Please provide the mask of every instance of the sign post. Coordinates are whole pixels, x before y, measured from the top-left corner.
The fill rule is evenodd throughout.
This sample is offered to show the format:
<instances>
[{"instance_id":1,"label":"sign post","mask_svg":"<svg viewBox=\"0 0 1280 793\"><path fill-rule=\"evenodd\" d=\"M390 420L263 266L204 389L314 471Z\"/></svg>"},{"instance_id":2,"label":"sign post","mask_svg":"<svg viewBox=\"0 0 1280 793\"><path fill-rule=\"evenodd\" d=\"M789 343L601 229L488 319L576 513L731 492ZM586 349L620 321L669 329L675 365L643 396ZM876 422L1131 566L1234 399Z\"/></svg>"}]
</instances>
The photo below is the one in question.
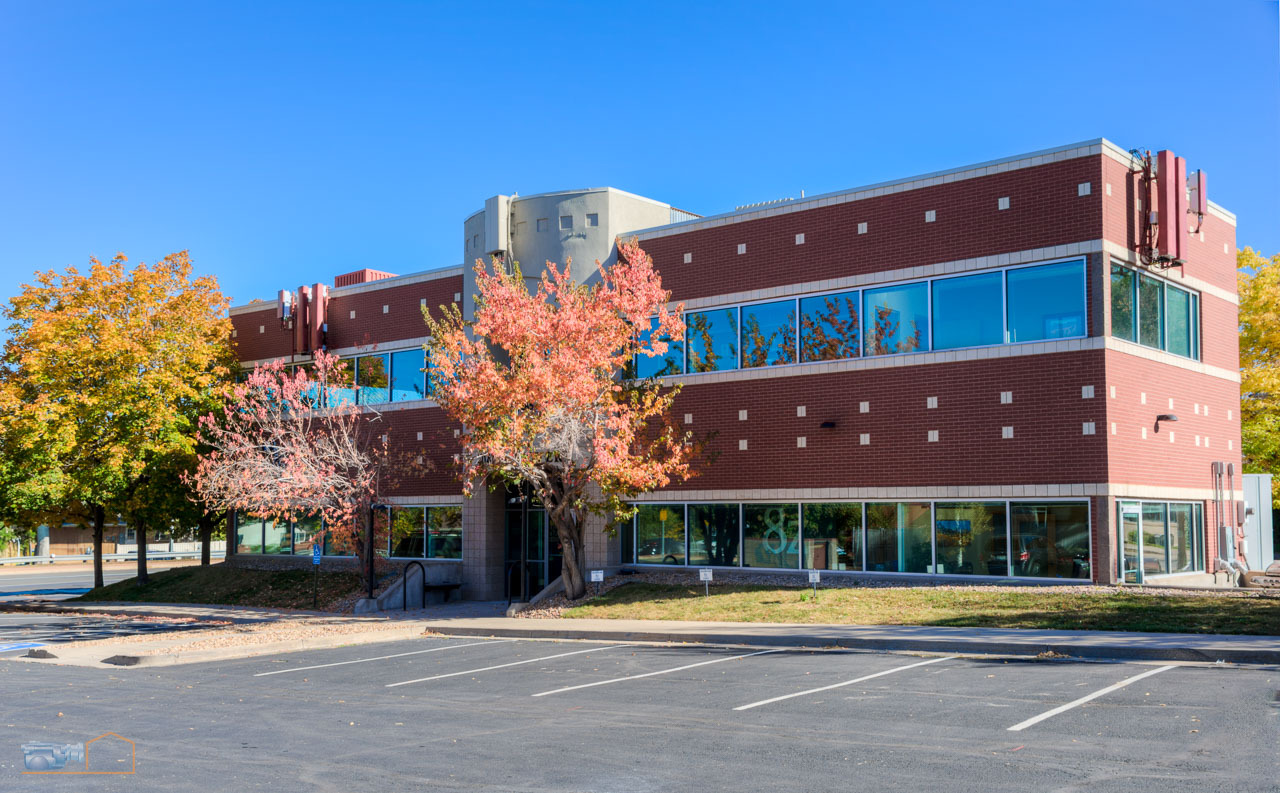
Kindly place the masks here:
<instances>
[{"instance_id":1,"label":"sign post","mask_svg":"<svg viewBox=\"0 0 1280 793\"><path fill-rule=\"evenodd\" d=\"M313 610L318 608L317 602L318 596L318 577L319 567L321 563L321 547L313 537L312 554L312 562L314 571L313 582Z\"/></svg>"},{"instance_id":2,"label":"sign post","mask_svg":"<svg viewBox=\"0 0 1280 793\"><path fill-rule=\"evenodd\" d=\"M816 603L817 597L816 591L817 586L820 582L820 570L813 569L808 571L808 579L813 588L813 595Z\"/></svg>"},{"instance_id":3,"label":"sign post","mask_svg":"<svg viewBox=\"0 0 1280 793\"><path fill-rule=\"evenodd\" d=\"M713 570L710 568L699 568L699 580L704 582L704 595L709 598L709 584L713 579Z\"/></svg>"},{"instance_id":4,"label":"sign post","mask_svg":"<svg viewBox=\"0 0 1280 793\"><path fill-rule=\"evenodd\" d=\"M598 596L600 587L598 585L602 583L604 579L604 570L590 570L590 579L592 583L597 584L595 588L597 597Z\"/></svg>"}]
</instances>

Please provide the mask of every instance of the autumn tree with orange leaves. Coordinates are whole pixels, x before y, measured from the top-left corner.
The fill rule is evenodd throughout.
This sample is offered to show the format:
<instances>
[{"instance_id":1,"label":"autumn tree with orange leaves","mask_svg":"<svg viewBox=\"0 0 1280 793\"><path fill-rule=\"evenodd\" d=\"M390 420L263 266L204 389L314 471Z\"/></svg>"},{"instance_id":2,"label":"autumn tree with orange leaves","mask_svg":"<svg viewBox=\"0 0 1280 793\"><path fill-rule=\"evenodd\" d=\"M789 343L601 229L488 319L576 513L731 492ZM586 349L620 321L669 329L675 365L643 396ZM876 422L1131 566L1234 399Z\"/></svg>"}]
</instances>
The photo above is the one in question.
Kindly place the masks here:
<instances>
[{"instance_id":1,"label":"autumn tree with orange leaves","mask_svg":"<svg viewBox=\"0 0 1280 793\"><path fill-rule=\"evenodd\" d=\"M230 383L235 363L226 301L212 276L195 277L188 253L183 250L152 264L131 265L121 253L105 264L91 257L89 269L39 272L0 312L10 325L0 364L0 512L0 520L35 520L56 525L66 520L93 528L95 586L102 586L103 529L107 518L120 513L146 516L153 528L166 528L174 516L147 497L159 479L195 462L197 416L210 410ZM146 526L139 533L139 580L146 581Z\"/></svg>"},{"instance_id":2,"label":"autumn tree with orange leaves","mask_svg":"<svg viewBox=\"0 0 1280 793\"><path fill-rule=\"evenodd\" d=\"M583 566L584 529L589 512L622 519L634 512L627 499L690 476L691 438L669 420L668 411L678 390L651 380L622 379L635 355L660 356L667 352L666 337L677 342L685 336L680 306L672 311L650 257L634 242L619 242L617 263L599 269L599 280L589 286L573 282L568 261L562 269L549 261L535 293L530 293L518 266L495 259L491 268L476 260L477 294L474 320L467 323L454 305L437 321L424 313L432 340L429 347L433 368L434 397L450 418L462 424L459 462L466 492L485 479L491 487L528 484L539 497L563 547L563 572L566 596L577 599L586 593ZM658 318L652 333L641 333L654 317Z\"/></svg>"}]
</instances>

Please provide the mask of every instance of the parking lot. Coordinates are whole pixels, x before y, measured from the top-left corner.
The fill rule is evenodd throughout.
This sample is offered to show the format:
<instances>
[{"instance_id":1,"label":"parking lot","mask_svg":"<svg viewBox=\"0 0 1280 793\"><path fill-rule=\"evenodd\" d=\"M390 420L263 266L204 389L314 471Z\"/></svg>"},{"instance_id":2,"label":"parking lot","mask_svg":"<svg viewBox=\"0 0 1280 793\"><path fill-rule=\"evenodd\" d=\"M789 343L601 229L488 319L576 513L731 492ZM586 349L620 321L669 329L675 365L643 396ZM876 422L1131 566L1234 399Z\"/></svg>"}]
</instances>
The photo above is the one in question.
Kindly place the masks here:
<instances>
[{"instance_id":1,"label":"parking lot","mask_svg":"<svg viewBox=\"0 0 1280 793\"><path fill-rule=\"evenodd\" d=\"M1276 789L1280 670L1269 668L928 656L870 652L435 638L416 640L252 658L213 664L119 672L0 661L0 689L7 691L1 727L14 751L23 740L71 740L110 729L137 741L138 769L127 790L265 788L449 790L586 791L836 789L941 790L1213 790ZM126 789L88 777L69 789ZM41 785L58 790L59 779L41 778ZM8 761L0 774L19 770Z\"/></svg>"}]
</instances>

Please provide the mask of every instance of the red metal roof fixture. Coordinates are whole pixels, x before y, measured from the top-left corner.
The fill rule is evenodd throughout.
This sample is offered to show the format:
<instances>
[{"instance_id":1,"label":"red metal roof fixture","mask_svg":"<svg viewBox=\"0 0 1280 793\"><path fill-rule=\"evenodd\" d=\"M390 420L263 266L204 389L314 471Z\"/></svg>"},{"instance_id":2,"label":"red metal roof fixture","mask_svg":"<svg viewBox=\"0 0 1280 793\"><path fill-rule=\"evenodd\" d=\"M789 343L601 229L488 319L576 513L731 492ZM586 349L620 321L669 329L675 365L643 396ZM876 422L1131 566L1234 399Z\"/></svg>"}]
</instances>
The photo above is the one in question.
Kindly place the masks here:
<instances>
[{"instance_id":1,"label":"red metal roof fixture","mask_svg":"<svg viewBox=\"0 0 1280 793\"><path fill-rule=\"evenodd\" d=\"M1181 267L1185 261L1185 246L1188 235L1198 233L1207 210L1206 178L1203 171L1195 171L1188 179L1185 158L1177 157L1170 150L1162 150L1154 156L1148 150L1140 155L1137 150L1132 150L1136 162L1130 172L1138 176L1139 235L1138 250L1143 264L1160 268ZM1188 215L1195 215L1194 226L1191 219Z\"/></svg>"}]
</instances>

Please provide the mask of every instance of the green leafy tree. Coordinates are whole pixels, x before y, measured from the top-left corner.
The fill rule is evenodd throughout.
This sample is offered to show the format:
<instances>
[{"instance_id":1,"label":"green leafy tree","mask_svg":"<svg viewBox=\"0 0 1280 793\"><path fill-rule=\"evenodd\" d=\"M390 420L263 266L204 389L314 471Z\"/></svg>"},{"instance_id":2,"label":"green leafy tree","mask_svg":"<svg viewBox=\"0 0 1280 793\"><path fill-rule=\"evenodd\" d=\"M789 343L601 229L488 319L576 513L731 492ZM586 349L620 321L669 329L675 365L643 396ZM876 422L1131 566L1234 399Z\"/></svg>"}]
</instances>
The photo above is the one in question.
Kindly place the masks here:
<instances>
[{"instance_id":1,"label":"green leafy tree","mask_svg":"<svg viewBox=\"0 0 1280 793\"><path fill-rule=\"evenodd\" d=\"M1242 450L1245 471L1251 473L1280 473L1280 253L1267 258L1247 247L1237 253L1240 339ZM1274 477L1272 484L1274 497L1280 498L1280 477Z\"/></svg>"},{"instance_id":2,"label":"green leafy tree","mask_svg":"<svg viewBox=\"0 0 1280 793\"><path fill-rule=\"evenodd\" d=\"M17 508L29 514L68 515L93 529L95 586L101 586L103 530L108 515L138 510L142 499L157 496L159 475L178 456L195 451L197 416L208 411L228 385L234 365L226 301L212 276L193 277L190 258L184 250L153 264L130 265L122 254L105 264L91 257L88 271L40 272L0 312L8 324L9 337L0 360L0 496L13 497ZM145 559L140 561L140 575L145 579Z\"/></svg>"}]
</instances>

